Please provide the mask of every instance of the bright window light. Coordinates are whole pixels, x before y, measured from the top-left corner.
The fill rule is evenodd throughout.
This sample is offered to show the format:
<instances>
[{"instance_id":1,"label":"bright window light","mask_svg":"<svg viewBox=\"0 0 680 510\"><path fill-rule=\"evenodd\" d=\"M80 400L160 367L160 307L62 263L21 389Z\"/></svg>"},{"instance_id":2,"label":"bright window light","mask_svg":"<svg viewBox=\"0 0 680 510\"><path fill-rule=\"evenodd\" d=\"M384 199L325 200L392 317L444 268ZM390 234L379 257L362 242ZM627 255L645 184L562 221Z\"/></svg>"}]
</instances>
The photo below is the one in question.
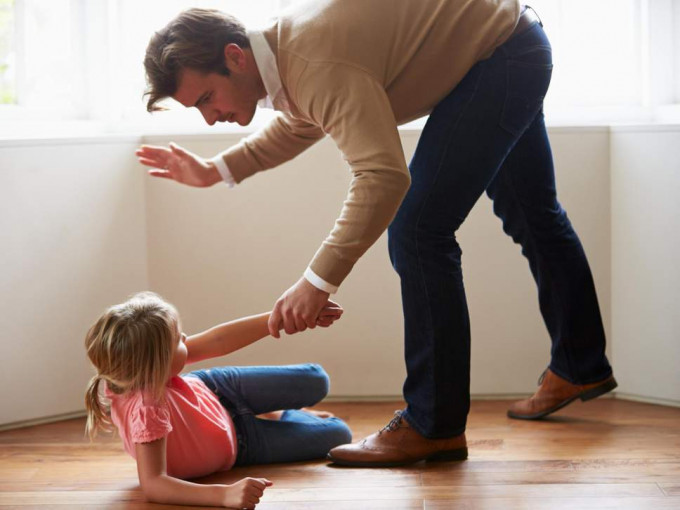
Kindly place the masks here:
<instances>
[{"instance_id":1,"label":"bright window light","mask_svg":"<svg viewBox=\"0 0 680 510\"><path fill-rule=\"evenodd\" d=\"M163 27L182 10L192 7L211 8L218 9L236 16L249 28L263 26L278 10L283 3L279 0L257 0L253 1L233 0L205 0L201 1L173 0L166 0L162 2L141 2L137 0L120 0L116 30L124 31L125 37L121 39L119 68L120 73L119 101L124 119L144 118L148 117L145 101L141 98L145 88L144 70L142 64L147 44L154 31ZM197 111L192 111L189 115L203 125L203 119ZM166 112L154 115L167 115Z\"/></svg>"},{"instance_id":2,"label":"bright window light","mask_svg":"<svg viewBox=\"0 0 680 510\"><path fill-rule=\"evenodd\" d=\"M547 105L584 106L627 106L640 105L642 101L642 51L640 27L640 9L639 0L531 0L531 4L539 15L553 47L554 70Z\"/></svg>"},{"instance_id":3,"label":"bright window light","mask_svg":"<svg viewBox=\"0 0 680 510\"><path fill-rule=\"evenodd\" d=\"M16 100L15 56L16 58L14 33L15 21L14 0L0 0L0 105L7 104L15 104Z\"/></svg>"},{"instance_id":4,"label":"bright window light","mask_svg":"<svg viewBox=\"0 0 680 510\"><path fill-rule=\"evenodd\" d=\"M0 119L79 120L99 121L112 129L123 129L127 126L182 128L191 131L205 128L199 112L178 106L171 111L151 115L146 112L143 94L146 88L143 65L144 51L151 35L182 10L192 7L216 8L234 14L250 28L263 26L279 10L300 0L0 0ZM553 46L554 69L551 87L545 102L548 120L565 112L575 118L598 117L606 122L611 111L625 118L626 112L652 109L661 105L680 103L680 0L527 0L540 16ZM256 124L272 115L262 111L255 118Z\"/></svg>"}]
</instances>

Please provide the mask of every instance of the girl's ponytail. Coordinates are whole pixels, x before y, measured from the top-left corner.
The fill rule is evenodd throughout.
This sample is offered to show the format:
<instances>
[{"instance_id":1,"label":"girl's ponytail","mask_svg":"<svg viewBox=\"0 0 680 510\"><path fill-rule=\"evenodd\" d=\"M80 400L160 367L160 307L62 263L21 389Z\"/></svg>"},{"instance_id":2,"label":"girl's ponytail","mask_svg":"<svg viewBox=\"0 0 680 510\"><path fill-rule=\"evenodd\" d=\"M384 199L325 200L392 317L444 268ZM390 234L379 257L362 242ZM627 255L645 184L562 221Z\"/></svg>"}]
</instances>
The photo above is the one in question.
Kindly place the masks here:
<instances>
[{"instance_id":1,"label":"girl's ponytail","mask_svg":"<svg viewBox=\"0 0 680 510\"><path fill-rule=\"evenodd\" d=\"M97 373L89 382L85 396L87 414L86 433L92 440L99 430L106 431L114 429L110 414L111 402L100 394L100 382L105 381L111 393L121 395L136 391L148 392L159 400L162 399L170 373L174 350L180 340L179 321L176 309L153 293L146 292L134 295L124 303L110 307L89 330L85 339L87 355Z\"/></svg>"},{"instance_id":2,"label":"girl's ponytail","mask_svg":"<svg viewBox=\"0 0 680 510\"><path fill-rule=\"evenodd\" d=\"M112 424L108 412L108 407L103 404L101 400L99 387L102 377L98 374L91 378L85 396L85 403L87 412L86 433L91 440L95 437L99 429L106 431L111 429Z\"/></svg>"}]
</instances>

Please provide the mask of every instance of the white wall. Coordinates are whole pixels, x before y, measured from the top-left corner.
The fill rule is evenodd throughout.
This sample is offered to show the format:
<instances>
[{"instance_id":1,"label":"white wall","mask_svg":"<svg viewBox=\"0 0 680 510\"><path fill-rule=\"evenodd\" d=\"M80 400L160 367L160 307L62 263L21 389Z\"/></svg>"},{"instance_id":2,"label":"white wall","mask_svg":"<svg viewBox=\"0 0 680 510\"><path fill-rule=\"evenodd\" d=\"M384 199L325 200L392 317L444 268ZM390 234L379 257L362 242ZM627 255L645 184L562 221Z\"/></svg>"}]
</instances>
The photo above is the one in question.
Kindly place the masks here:
<instances>
[{"instance_id":1,"label":"white wall","mask_svg":"<svg viewBox=\"0 0 680 510\"><path fill-rule=\"evenodd\" d=\"M680 247L680 127L616 128L612 130L612 288L614 355L618 372L619 390L625 396L642 398L680 405L680 271L678 265Z\"/></svg>"},{"instance_id":2,"label":"white wall","mask_svg":"<svg viewBox=\"0 0 680 510\"><path fill-rule=\"evenodd\" d=\"M92 374L85 360L83 341L86 330L104 308L147 284L143 178L133 159L134 139L114 139L104 140L63 140L20 142L3 141L0 146L0 330L0 360L0 424L15 422L83 410L84 385Z\"/></svg>"},{"instance_id":3,"label":"white wall","mask_svg":"<svg viewBox=\"0 0 680 510\"><path fill-rule=\"evenodd\" d=\"M491 202L486 197L478 203L469 219L464 225L460 236L473 335L472 352L472 394L525 394L535 391L537 379L549 362L550 340L539 312L536 288L525 258L520 254L520 248L502 233L500 221L491 213ZM609 134L607 128L552 128L549 133L555 161L558 196L584 246L593 274L608 342L607 352L611 359L610 313L611 309L610 228Z\"/></svg>"},{"instance_id":4,"label":"white wall","mask_svg":"<svg viewBox=\"0 0 680 510\"><path fill-rule=\"evenodd\" d=\"M0 310L2 371L0 424L81 411L84 386L91 373L82 346L84 332L104 308L145 287L160 292L179 307L188 333L229 319L269 309L284 289L299 277L338 214L350 176L331 140L325 140L293 162L249 180L231 191L223 185L201 190L147 177L132 156L139 137L0 143L0 233L1 237ZM678 272L674 264L678 243L678 132L614 131L611 146L612 180L610 184L610 136L608 128L552 128L550 134L556 161L559 195L585 245L597 285L615 371L624 393L678 403ZM535 286L517 245L504 235L487 198L483 197L460 232L473 335L472 392L476 395L528 394L548 361L549 342L538 311ZM382 238L361 260L336 297L348 311L336 326L278 340L268 339L220 362L236 364L322 362L333 378L333 396L399 396L404 375L399 287ZM177 142L202 155L211 155L238 140L238 135L175 137ZM418 133L406 130L402 138L407 157L414 151ZM168 138L148 137L145 141L164 144Z\"/></svg>"},{"instance_id":5,"label":"white wall","mask_svg":"<svg viewBox=\"0 0 680 510\"><path fill-rule=\"evenodd\" d=\"M269 309L282 292L298 279L339 213L351 177L332 141L328 138L292 162L252 178L230 191L226 186L192 190L164 180L147 180L150 287L174 302L182 313L185 331L195 331L228 319ZM531 392L549 359L549 340L539 313L535 287L527 265L518 248L502 231L500 221L491 213L491 203L484 195L460 232L473 335L473 394L510 394ZM314 361L322 363L331 375L333 396L399 396L404 377L402 319L398 278L390 266L384 235L356 266L336 296L347 311L342 320L331 329L309 332L280 340L268 339L220 362L234 364L269 364ZM590 256L607 328L610 308L609 170L608 129L551 129L561 198ZM195 152L208 157L239 139L212 136L173 139ZM409 158L417 144L417 131L402 133L404 151ZM149 143L168 143L168 138L150 137Z\"/></svg>"}]
</instances>

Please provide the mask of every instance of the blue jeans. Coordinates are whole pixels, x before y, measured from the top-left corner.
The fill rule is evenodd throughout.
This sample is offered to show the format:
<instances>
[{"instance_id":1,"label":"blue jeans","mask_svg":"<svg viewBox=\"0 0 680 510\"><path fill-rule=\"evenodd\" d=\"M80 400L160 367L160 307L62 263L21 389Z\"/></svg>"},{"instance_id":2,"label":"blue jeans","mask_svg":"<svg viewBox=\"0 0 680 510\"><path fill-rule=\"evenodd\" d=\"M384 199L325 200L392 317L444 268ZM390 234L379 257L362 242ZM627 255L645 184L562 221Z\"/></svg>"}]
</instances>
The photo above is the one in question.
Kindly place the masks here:
<instances>
[{"instance_id":1,"label":"blue jeans","mask_svg":"<svg viewBox=\"0 0 680 510\"><path fill-rule=\"evenodd\" d=\"M407 375L403 390L407 406L404 418L422 435L432 438L452 437L464 432L469 408L470 352L470 327L461 266L462 253L454 235L484 191L493 200L494 212L502 221L504 231L520 245L537 285L540 309L552 341L550 369L570 382L582 384L603 380L612 373L605 355L605 339L597 298L589 266L580 241L557 198L552 156L542 111L543 100L551 78L552 60L550 43L538 22L500 46L491 57L474 65L457 87L434 108L425 127L409 167L413 183L388 231L390 260L400 277L405 325L405 351Z\"/></svg>"},{"instance_id":2,"label":"blue jeans","mask_svg":"<svg viewBox=\"0 0 680 510\"><path fill-rule=\"evenodd\" d=\"M297 409L316 404L326 396L329 386L329 378L321 366L313 364L302 365L247 367L220 367L195 371L190 374L199 378L216 394L233 419L238 439L238 452L236 465L244 465L299 461L325 457L329 450L338 445L351 442L351 431L343 421L336 417L323 419ZM260 419L256 415L278 410L285 410L280 420Z\"/></svg>"}]
</instances>

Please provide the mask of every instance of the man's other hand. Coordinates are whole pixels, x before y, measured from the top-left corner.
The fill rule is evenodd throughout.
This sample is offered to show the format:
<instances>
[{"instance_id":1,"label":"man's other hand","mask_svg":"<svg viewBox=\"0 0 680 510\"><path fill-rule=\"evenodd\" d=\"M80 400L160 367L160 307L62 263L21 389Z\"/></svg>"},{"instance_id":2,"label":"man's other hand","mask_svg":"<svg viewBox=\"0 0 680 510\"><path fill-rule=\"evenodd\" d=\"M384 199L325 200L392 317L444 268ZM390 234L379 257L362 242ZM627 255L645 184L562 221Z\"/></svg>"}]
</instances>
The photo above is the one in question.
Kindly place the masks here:
<instances>
[{"instance_id":1,"label":"man's other hand","mask_svg":"<svg viewBox=\"0 0 680 510\"><path fill-rule=\"evenodd\" d=\"M208 187L220 181L221 177L214 164L170 142L169 147L143 145L135 153L140 163L153 168L147 171L152 176L175 180L176 182L195 187Z\"/></svg>"},{"instance_id":2,"label":"man's other hand","mask_svg":"<svg viewBox=\"0 0 680 510\"><path fill-rule=\"evenodd\" d=\"M268 325L270 334L276 338L280 337L281 328L288 334L304 331L308 328L315 329L321 310L329 303L328 298L330 294L315 287L308 281L303 276L297 283L286 291L277 301L270 317Z\"/></svg>"}]
</instances>

